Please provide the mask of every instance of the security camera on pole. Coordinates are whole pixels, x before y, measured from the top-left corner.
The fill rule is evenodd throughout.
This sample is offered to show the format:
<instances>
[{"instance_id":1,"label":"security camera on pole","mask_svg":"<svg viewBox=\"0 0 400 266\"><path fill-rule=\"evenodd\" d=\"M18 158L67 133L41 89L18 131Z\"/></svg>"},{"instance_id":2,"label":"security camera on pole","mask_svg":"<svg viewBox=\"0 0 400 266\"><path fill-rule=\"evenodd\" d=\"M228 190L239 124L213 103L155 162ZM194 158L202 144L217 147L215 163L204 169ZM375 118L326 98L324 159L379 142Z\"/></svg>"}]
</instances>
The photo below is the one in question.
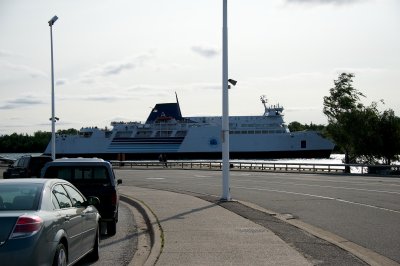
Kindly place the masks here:
<instances>
[{"instance_id":1,"label":"security camera on pole","mask_svg":"<svg viewBox=\"0 0 400 266\"><path fill-rule=\"evenodd\" d=\"M51 50L51 75L52 89L51 93L52 97L52 115L50 119L52 123L52 131L51 150L51 156L54 161L55 157L55 122L59 119L55 117L54 90L54 74L53 55L53 44L52 31L52 27L58 18L57 16L54 16L48 23L50 27Z\"/></svg>"}]
</instances>

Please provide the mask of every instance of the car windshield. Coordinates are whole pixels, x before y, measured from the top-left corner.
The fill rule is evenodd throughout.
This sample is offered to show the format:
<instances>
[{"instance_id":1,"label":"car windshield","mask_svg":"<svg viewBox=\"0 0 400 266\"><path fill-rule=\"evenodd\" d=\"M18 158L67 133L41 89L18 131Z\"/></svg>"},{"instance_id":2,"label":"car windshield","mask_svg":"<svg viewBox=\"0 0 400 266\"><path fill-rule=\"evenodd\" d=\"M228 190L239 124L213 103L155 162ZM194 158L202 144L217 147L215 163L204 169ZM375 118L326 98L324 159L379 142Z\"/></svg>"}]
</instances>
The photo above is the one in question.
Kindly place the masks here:
<instances>
[{"instance_id":1,"label":"car windshield","mask_svg":"<svg viewBox=\"0 0 400 266\"><path fill-rule=\"evenodd\" d=\"M15 184L0 184L0 211L21 210L37 210L43 185L44 184L13 183Z\"/></svg>"},{"instance_id":2,"label":"car windshield","mask_svg":"<svg viewBox=\"0 0 400 266\"><path fill-rule=\"evenodd\" d=\"M45 178L57 178L67 180L74 184L78 183L103 184L110 184L110 180L107 168L103 166L52 166L47 169L45 174Z\"/></svg>"}]
</instances>

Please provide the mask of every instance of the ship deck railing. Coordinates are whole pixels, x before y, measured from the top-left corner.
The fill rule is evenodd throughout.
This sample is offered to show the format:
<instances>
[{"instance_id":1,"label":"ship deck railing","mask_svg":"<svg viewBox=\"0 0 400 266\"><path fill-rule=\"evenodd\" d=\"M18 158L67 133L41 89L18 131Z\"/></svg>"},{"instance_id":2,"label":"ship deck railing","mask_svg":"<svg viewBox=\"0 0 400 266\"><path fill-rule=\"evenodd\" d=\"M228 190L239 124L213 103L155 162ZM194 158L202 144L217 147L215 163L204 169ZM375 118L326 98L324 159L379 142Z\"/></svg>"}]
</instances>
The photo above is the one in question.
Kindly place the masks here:
<instances>
[{"instance_id":1,"label":"ship deck railing","mask_svg":"<svg viewBox=\"0 0 400 266\"><path fill-rule=\"evenodd\" d=\"M328 164L306 163L266 162L246 162L234 161L230 163L230 171L250 171L273 172L289 172L312 173L345 173L346 166L350 167L351 173L360 174L394 175L400 175L400 165L379 165L357 164ZM121 169L182 169L205 170L222 170L222 162L218 161L168 161L165 165L165 162L153 161L110 161L114 168Z\"/></svg>"}]
</instances>

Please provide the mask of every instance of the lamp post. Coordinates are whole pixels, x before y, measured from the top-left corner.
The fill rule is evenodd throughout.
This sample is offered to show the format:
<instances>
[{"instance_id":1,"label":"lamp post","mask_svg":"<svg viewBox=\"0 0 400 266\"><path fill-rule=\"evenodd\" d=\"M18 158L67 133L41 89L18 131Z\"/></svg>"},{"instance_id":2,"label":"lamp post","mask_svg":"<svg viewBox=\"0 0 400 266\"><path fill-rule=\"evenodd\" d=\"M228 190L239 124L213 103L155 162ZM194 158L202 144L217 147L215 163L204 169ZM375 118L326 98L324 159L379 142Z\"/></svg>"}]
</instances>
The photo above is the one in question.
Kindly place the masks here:
<instances>
[{"instance_id":1,"label":"lamp post","mask_svg":"<svg viewBox=\"0 0 400 266\"><path fill-rule=\"evenodd\" d=\"M230 165L229 160L229 119L228 96L228 47L227 12L227 0L223 0L223 60L222 93L222 114L223 112L222 121L222 157L223 167L222 194L221 201L231 201L230 191L229 170Z\"/></svg>"},{"instance_id":2,"label":"lamp post","mask_svg":"<svg viewBox=\"0 0 400 266\"><path fill-rule=\"evenodd\" d=\"M51 149L51 156L54 161L55 158L55 123L56 121L55 114L54 85L54 74L53 55L53 44L52 31L52 27L59 17L55 16L48 22L48 23L50 27L51 50L51 83L52 91L51 89L52 103L52 114L51 118L52 126L52 130Z\"/></svg>"}]
</instances>

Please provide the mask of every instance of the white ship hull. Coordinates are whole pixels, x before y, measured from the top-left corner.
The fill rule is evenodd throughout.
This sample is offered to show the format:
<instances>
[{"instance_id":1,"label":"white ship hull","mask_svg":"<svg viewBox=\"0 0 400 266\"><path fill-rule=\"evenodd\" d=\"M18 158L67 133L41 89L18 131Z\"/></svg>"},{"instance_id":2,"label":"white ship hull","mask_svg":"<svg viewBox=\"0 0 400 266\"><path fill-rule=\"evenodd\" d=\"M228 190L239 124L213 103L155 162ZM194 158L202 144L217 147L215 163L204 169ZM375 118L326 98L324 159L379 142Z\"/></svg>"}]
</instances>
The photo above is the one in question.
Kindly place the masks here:
<instances>
[{"instance_id":1,"label":"white ship hull","mask_svg":"<svg viewBox=\"0 0 400 266\"><path fill-rule=\"evenodd\" d=\"M157 159L160 154L166 154L168 159L222 159L221 136L221 117L181 117L179 103L174 104L157 104L145 124L133 122L125 123L121 122L113 124L114 128L110 131L94 128L83 128L79 135L56 135L56 157L98 157L106 159L141 160ZM264 116L238 116L230 117L230 159L237 159L300 158L328 158L335 144L324 138L315 131L291 132L284 125L281 112L283 108L279 107L267 108ZM46 149L45 154L51 154L51 144Z\"/></svg>"}]
</instances>

